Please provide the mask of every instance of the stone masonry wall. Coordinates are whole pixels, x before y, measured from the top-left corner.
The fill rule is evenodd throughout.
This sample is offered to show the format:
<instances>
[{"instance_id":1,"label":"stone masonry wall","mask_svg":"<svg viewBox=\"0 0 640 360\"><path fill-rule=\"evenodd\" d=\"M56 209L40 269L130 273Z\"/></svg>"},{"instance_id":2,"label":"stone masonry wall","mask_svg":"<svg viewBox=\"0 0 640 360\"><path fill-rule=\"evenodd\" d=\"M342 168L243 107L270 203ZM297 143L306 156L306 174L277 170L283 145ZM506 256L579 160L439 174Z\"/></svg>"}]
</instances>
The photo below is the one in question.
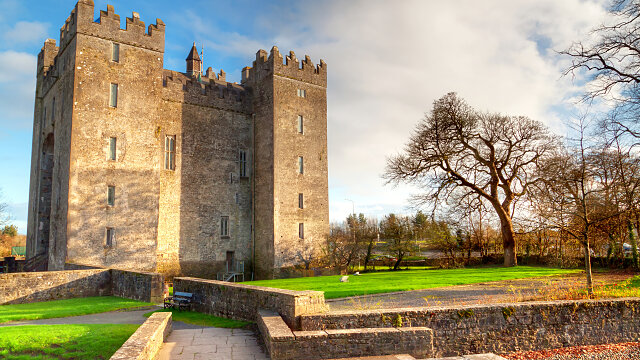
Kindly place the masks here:
<instances>
[{"instance_id":1,"label":"stone masonry wall","mask_svg":"<svg viewBox=\"0 0 640 360\"><path fill-rule=\"evenodd\" d=\"M137 272L111 269L112 295L152 303L161 303L163 300L164 278L161 274L153 273Z\"/></svg>"},{"instance_id":2,"label":"stone masonry wall","mask_svg":"<svg viewBox=\"0 0 640 360\"><path fill-rule=\"evenodd\" d=\"M0 274L0 304L14 304L93 296L102 296L111 295L111 276L108 269L100 269L98 270L86 270L39 272Z\"/></svg>"},{"instance_id":3,"label":"stone masonry wall","mask_svg":"<svg viewBox=\"0 0 640 360\"><path fill-rule=\"evenodd\" d=\"M0 304L14 304L93 296L105 296L112 295L135 300L158 303L162 302L163 282L163 275L154 273L145 273L108 269L93 269L89 270L73 270L0 274Z\"/></svg>"},{"instance_id":4,"label":"stone masonry wall","mask_svg":"<svg viewBox=\"0 0 640 360\"><path fill-rule=\"evenodd\" d=\"M410 354L420 358L429 357L433 351L433 330L422 327L398 328L339 329L330 330L302 331L291 331L279 314L265 310L260 310L258 320L258 327L268 351L271 359L275 360L294 359L322 359L377 355Z\"/></svg>"},{"instance_id":5,"label":"stone masonry wall","mask_svg":"<svg viewBox=\"0 0 640 360\"><path fill-rule=\"evenodd\" d=\"M313 291L295 291L270 288L211 280L184 277L174 278L174 292L186 292L193 293L193 310L197 311L230 318L243 320L256 321L259 309L271 310L280 314L288 325L295 329L299 328L298 319L300 315L322 312L326 310L323 292Z\"/></svg>"},{"instance_id":6,"label":"stone masonry wall","mask_svg":"<svg viewBox=\"0 0 640 360\"><path fill-rule=\"evenodd\" d=\"M165 340L172 330L172 313L154 313L147 319L125 343L114 354L110 359L113 360L152 360L157 359L157 355L161 348Z\"/></svg>"},{"instance_id":7,"label":"stone masonry wall","mask_svg":"<svg viewBox=\"0 0 640 360\"><path fill-rule=\"evenodd\" d=\"M312 315L304 315L300 317L301 329L306 331L317 330L391 327L402 323L402 327L425 327L433 329L434 339L434 355L443 356L493 352L497 354L516 351L635 341L640 340L640 299L635 298L627 299L537 302L439 308L420 308L342 312Z\"/></svg>"}]
</instances>

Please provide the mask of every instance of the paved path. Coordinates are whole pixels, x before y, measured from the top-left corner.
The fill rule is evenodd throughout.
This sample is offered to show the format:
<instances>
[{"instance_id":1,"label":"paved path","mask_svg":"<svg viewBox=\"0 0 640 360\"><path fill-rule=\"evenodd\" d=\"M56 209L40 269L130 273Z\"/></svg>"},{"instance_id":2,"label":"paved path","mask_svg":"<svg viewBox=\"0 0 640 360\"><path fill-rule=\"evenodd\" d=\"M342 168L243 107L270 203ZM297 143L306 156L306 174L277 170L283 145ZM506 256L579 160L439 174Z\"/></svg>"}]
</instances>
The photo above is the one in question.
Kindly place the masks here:
<instances>
[{"instance_id":1,"label":"paved path","mask_svg":"<svg viewBox=\"0 0 640 360\"><path fill-rule=\"evenodd\" d=\"M194 360L205 359L228 360L265 360L269 359L258 342L256 335L253 331L245 329L203 328L201 329L190 329L174 330L165 342L159 353L158 360L181 360L185 359Z\"/></svg>"},{"instance_id":2,"label":"paved path","mask_svg":"<svg viewBox=\"0 0 640 360\"><path fill-rule=\"evenodd\" d=\"M141 324L147 319L142 315L154 310L146 307L144 310L115 311L103 313L78 316L46 319L18 321L0 324L0 326L36 325L69 324Z\"/></svg>"}]
</instances>

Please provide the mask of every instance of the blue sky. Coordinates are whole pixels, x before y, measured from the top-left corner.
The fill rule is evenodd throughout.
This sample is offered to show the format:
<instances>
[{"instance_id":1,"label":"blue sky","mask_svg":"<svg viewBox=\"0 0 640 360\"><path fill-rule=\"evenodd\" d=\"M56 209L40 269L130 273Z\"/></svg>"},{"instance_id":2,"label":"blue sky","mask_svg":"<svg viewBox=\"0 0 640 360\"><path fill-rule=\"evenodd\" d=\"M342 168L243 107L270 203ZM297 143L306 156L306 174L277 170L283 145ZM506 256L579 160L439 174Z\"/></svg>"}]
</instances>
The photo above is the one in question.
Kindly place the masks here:
<instances>
[{"instance_id":1,"label":"blue sky","mask_svg":"<svg viewBox=\"0 0 640 360\"><path fill-rule=\"evenodd\" d=\"M601 1L562 0L482 1L465 0L455 1L191 1L177 7L175 1L109 1L123 20L136 10L147 25L159 18L166 24L165 68L184 71L184 59L193 41L204 45L204 66L226 71L228 81L240 81L240 68L251 65L257 50L277 45L283 53L294 50L300 59L307 53L316 64L321 58L327 62L329 75L328 96L330 216L333 221L343 219L353 209L375 217L390 212L409 213L407 198L418 189L385 186L381 179L386 157L401 150L412 129L435 100L449 91L456 91L470 103L480 109L530 117L543 121L558 133L564 132L563 121L574 109L574 99L582 90L581 82L561 75L568 62L553 51L567 48L571 41L584 38L589 29L602 22L606 14ZM0 0L0 170L0 189L22 234L26 229L36 57L46 38L58 39L60 29L76 1L34 1ZM106 9L106 1L96 0L95 12Z\"/></svg>"}]
</instances>

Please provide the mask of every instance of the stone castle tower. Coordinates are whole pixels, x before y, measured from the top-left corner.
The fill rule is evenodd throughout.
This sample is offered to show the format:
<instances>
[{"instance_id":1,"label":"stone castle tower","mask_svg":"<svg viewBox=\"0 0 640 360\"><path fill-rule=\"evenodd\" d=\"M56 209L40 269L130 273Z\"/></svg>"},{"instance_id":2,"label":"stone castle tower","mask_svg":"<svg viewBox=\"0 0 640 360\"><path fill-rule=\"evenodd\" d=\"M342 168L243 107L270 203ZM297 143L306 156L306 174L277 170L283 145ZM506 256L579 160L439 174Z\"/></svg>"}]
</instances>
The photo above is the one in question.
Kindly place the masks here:
<instances>
[{"instance_id":1,"label":"stone castle tower","mask_svg":"<svg viewBox=\"0 0 640 360\"><path fill-rule=\"evenodd\" d=\"M244 261L246 272L254 271L256 279L283 275L283 270L312 256L329 230L328 211L326 65L322 60L316 67L307 56L300 62L292 51L284 58L276 48L258 51L253 66L242 70L242 84L226 82L224 71L203 70L202 61L194 45L186 58L186 73L163 69L165 24L159 19L147 29L137 13L126 19L126 29L120 29L120 18L109 5L95 21L93 0L80 0L60 31L60 43L47 39L38 57L27 242L27 258L41 258L50 271L80 265L151 271L213 278L237 261Z\"/></svg>"}]
</instances>

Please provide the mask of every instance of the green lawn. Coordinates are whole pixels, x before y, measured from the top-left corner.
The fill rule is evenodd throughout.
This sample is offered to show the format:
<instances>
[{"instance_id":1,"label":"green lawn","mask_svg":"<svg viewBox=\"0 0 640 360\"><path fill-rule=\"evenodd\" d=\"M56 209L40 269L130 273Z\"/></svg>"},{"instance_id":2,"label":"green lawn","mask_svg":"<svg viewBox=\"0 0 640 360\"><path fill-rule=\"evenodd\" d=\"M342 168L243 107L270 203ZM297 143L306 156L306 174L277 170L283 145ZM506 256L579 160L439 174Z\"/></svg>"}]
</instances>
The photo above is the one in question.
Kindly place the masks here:
<instances>
[{"instance_id":1,"label":"green lawn","mask_svg":"<svg viewBox=\"0 0 640 360\"><path fill-rule=\"evenodd\" d=\"M29 320L64 317L74 316L98 313L153 305L154 304L111 296L103 296L101 297L91 297L49 301L24 304L8 305L0 305L0 323L22 320Z\"/></svg>"},{"instance_id":2,"label":"green lawn","mask_svg":"<svg viewBox=\"0 0 640 360\"><path fill-rule=\"evenodd\" d=\"M190 324L205 326L209 326L225 328L241 328L250 324L250 322L229 319L197 312L185 311L181 311L170 309L160 309L162 310L152 311L143 315L148 317L155 312L172 312L172 320L184 322Z\"/></svg>"},{"instance_id":3,"label":"green lawn","mask_svg":"<svg viewBox=\"0 0 640 360\"><path fill-rule=\"evenodd\" d=\"M581 272L583 270L525 266L520 266L509 268L498 266L487 266L457 269L442 269L391 271L365 273L359 276L350 275L348 283L341 283L339 280L341 276L330 276L251 281L244 284L295 290L315 290L324 291L326 299L339 298L360 295L432 288L495 281L557 275Z\"/></svg>"},{"instance_id":4,"label":"green lawn","mask_svg":"<svg viewBox=\"0 0 640 360\"><path fill-rule=\"evenodd\" d=\"M0 327L0 358L9 360L56 359L109 359L136 330L139 325L131 324L84 324L80 325L32 325Z\"/></svg>"}]
</instances>

